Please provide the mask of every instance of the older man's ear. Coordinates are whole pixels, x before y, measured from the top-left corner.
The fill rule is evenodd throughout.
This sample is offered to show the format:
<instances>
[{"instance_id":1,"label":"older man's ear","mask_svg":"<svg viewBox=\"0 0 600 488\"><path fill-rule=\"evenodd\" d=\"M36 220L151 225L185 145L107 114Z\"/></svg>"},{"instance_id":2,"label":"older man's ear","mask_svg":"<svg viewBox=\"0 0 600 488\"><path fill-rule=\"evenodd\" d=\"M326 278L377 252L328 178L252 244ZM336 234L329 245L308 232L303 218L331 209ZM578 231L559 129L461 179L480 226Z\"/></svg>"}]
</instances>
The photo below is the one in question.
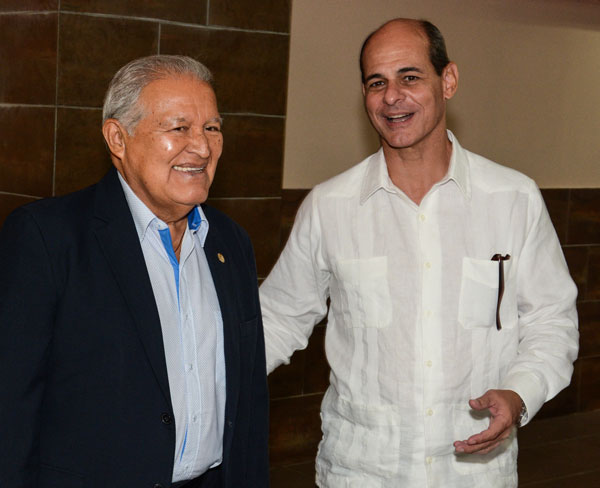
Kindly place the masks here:
<instances>
[{"instance_id":1,"label":"older man's ear","mask_svg":"<svg viewBox=\"0 0 600 488\"><path fill-rule=\"evenodd\" d=\"M104 123L102 129L103 135L110 152L112 156L122 160L125 149L126 132L123 126L115 119L107 119Z\"/></svg>"}]
</instances>

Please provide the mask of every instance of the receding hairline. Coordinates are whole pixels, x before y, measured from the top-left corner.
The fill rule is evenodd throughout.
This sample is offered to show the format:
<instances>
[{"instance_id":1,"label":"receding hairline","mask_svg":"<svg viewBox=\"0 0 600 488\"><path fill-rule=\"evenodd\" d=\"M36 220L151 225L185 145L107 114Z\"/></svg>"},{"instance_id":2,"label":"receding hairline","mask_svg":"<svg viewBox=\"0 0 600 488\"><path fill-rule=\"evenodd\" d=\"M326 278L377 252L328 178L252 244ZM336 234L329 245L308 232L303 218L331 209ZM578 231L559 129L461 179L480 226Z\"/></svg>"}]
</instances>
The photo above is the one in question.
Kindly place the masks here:
<instances>
[{"instance_id":1,"label":"receding hairline","mask_svg":"<svg viewBox=\"0 0 600 488\"><path fill-rule=\"evenodd\" d=\"M422 36L429 50L430 41L425 28L424 21L419 19L403 18L395 18L386 22L369 34L363 42L361 49L359 62L361 67L361 73L364 73L364 56L372 40L386 30L391 29L393 25L406 25L415 27L415 32Z\"/></svg>"}]
</instances>

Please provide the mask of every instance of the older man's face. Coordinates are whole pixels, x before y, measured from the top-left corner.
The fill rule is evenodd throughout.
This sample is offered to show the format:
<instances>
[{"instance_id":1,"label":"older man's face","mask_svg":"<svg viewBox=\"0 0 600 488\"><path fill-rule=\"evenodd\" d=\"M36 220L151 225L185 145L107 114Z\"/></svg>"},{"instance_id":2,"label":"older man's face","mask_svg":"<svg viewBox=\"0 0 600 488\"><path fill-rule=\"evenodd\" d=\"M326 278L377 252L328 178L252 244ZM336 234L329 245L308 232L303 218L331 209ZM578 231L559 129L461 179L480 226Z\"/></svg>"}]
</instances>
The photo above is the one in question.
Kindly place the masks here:
<instances>
[{"instance_id":1,"label":"older man's face","mask_svg":"<svg viewBox=\"0 0 600 488\"><path fill-rule=\"evenodd\" d=\"M119 162L114 163L134 192L158 217L167 222L180 219L194 206L206 200L222 150L223 141L220 118L214 92L210 85L188 76L177 76L151 82L143 89L139 99L143 112L143 117L132 132L124 135L124 150Z\"/></svg>"}]
</instances>

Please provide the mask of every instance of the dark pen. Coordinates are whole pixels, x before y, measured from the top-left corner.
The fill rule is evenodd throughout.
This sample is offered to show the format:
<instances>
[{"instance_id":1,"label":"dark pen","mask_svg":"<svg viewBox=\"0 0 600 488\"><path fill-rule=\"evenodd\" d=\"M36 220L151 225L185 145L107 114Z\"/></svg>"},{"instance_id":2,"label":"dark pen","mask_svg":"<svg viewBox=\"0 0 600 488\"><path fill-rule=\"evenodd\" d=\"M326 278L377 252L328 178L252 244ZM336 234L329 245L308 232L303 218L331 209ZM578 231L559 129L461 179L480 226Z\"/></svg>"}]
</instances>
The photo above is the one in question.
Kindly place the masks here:
<instances>
[{"instance_id":1,"label":"dark pen","mask_svg":"<svg viewBox=\"0 0 600 488\"><path fill-rule=\"evenodd\" d=\"M503 261L510 259L509 253L503 256L500 254L496 254L491 257L492 261L499 261L499 275L498 296L496 314L496 324L497 330L501 330L500 312L500 308L503 295L504 291L504 272Z\"/></svg>"}]
</instances>

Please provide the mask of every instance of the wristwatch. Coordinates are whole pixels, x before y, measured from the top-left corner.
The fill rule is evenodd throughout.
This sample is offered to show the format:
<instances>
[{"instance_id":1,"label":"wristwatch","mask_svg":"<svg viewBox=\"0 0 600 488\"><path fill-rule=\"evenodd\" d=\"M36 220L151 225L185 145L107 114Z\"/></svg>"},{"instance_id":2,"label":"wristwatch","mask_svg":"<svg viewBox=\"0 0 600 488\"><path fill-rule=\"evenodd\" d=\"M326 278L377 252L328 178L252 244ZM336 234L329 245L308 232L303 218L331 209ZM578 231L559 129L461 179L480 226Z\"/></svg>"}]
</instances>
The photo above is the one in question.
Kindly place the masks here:
<instances>
[{"instance_id":1,"label":"wristwatch","mask_svg":"<svg viewBox=\"0 0 600 488\"><path fill-rule=\"evenodd\" d=\"M527 420L527 409L525 404L522 398L521 399L521 408L516 424L517 427L521 427L523 423L523 422Z\"/></svg>"}]
</instances>

